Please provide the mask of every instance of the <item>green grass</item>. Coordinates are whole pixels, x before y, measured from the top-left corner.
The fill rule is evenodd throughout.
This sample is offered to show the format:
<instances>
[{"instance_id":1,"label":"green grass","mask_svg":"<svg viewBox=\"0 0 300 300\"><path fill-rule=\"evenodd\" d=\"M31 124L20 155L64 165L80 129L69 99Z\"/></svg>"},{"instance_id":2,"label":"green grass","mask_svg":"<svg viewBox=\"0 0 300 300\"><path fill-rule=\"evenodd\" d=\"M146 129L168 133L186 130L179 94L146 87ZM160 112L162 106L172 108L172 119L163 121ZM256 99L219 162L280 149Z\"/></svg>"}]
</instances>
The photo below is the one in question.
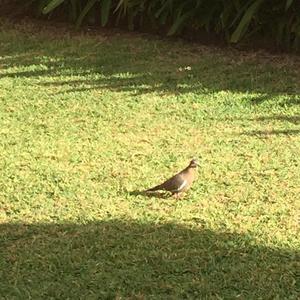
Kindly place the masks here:
<instances>
[{"instance_id":1,"label":"green grass","mask_svg":"<svg viewBox=\"0 0 300 300\"><path fill-rule=\"evenodd\" d=\"M0 293L1 299L296 299L299 295L299 259L300 127L300 66L299 57L258 53L245 53L227 49L222 50L129 34L77 34L53 27L43 28L33 24L14 25L2 20L0 30ZM196 183L182 200L153 198L131 195L131 191L144 189L158 183L185 166L192 157L198 157L201 165Z\"/></svg>"}]
</instances>

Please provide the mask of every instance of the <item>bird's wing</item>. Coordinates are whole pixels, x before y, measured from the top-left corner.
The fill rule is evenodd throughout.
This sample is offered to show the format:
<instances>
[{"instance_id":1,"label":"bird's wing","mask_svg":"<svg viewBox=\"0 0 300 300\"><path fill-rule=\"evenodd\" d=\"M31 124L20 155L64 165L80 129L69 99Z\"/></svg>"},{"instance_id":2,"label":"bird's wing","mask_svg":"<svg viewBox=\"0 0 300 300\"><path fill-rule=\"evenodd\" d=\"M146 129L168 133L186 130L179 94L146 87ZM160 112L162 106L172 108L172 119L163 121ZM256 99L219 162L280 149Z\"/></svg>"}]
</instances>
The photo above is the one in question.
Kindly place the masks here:
<instances>
[{"instance_id":1,"label":"bird's wing","mask_svg":"<svg viewBox=\"0 0 300 300\"><path fill-rule=\"evenodd\" d=\"M163 189L164 189L171 192L180 192L188 183L186 179L179 173L167 180L161 185Z\"/></svg>"}]
</instances>

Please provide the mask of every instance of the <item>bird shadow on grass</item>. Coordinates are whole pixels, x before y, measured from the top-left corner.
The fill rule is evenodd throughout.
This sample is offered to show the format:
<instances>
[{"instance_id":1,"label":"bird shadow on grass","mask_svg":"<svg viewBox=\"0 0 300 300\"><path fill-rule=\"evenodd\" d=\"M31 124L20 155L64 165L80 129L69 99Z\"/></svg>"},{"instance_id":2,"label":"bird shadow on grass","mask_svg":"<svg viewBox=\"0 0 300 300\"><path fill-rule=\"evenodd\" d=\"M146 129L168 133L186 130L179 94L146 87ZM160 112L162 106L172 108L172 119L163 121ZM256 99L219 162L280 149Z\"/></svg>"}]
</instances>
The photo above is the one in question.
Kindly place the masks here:
<instances>
[{"instance_id":1,"label":"bird shadow on grass","mask_svg":"<svg viewBox=\"0 0 300 300\"><path fill-rule=\"evenodd\" d=\"M110 220L80 224L73 223L63 224L42 224L8 223L0 224L0 295L6 299L150 299L201 299L216 298L233 299L238 297L242 299L268 299L281 298L296 299L297 291L296 283L297 262L296 258L299 253L293 250L275 249L258 243L253 237L243 234L223 231L217 232L205 227L205 221L192 228L173 223L141 222L130 220L110 219Z\"/></svg>"},{"instance_id":2,"label":"bird shadow on grass","mask_svg":"<svg viewBox=\"0 0 300 300\"><path fill-rule=\"evenodd\" d=\"M141 191L139 190L129 191L129 195L134 196L142 196L150 198L154 198L163 199L168 199L172 197L172 195L170 193L157 191L151 192Z\"/></svg>"}]
</instances>

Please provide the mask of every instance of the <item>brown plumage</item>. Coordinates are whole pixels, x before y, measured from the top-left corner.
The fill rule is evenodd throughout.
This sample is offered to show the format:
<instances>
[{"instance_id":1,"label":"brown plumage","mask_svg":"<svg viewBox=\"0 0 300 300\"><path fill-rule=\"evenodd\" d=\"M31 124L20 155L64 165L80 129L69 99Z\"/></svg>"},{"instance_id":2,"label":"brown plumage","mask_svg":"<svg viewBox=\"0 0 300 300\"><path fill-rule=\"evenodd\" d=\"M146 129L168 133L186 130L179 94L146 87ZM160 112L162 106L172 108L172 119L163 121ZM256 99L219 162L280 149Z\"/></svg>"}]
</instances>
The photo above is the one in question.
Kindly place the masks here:
<instances>
[{"instance_id":1,"label":"brown plumage","mask_svg":"<svg viewBox=\"0 0 300 300\"><path fill-rule=\"evenodd\" d=\"M154 192L160 190L164 190L172 193L176 198L180 196L183 192L187 191L191 186L195 178L196 173L196 169L198 165L198 162L194 159L193 159L186 168L181 171L161 184L146 190L145 192L148 193Z\"/></svg>"}]
</instances>

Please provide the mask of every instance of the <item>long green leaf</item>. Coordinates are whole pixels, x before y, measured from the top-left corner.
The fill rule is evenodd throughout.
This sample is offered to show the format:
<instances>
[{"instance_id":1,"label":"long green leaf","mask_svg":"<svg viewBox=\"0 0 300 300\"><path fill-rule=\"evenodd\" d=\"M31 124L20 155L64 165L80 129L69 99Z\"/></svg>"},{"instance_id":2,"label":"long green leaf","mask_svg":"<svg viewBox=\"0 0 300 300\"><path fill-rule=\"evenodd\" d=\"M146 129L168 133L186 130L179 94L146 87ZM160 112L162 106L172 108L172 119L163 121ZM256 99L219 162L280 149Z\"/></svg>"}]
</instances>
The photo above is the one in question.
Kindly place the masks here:
<instances>
[{"instance_id":1,"label":"long green leaf","mask_svg":"<svg viewBox=\"0 0 300 300\"><path fill-rule=\"evenodd\" d=\"M287 11L292 4L293 2L293 0L287 0L286 3L285 10Z\"/></svg>"},{"instance_id":2,"label":"long green leaf","mask_svg":"<svg viewBox=\"0 0 300 300\"><path fill-rule=\"evenodd\" d=\"M84 8L80 14L77 20L76 25L77 29L80 26L84 18L88 13L90 10L98 0L89 0Z\"/></svg>"},{"instance_id":3,"label":"long green leaf","mask_svg":"<svg viewBox=\"0 0 300 300\"><path fill-rule=\"evenodd\" d=\"M159 18L159 17L163 11L164 11L168 8L166 7L169 6L169 2L171 1L167 1L158 9L160 10L156 11L155 16L155 18Z\"/></svg>"},{"instance_id":4,"label":"long green leaf","mask_svg":"<svg viewBox=\"0 0 300 300\"><path fill-rule=\"evenodd\" d=\"M66 0L53 0L47 4L43 9L43 11L42 9L43 14L47 14L53 10L58 6L64 2Z\"/></svg>"},{"instance_id":5,"label":"long green leaf","mask_svg":"<svg viewBox=\"0 0 300 300\"><path fill-rule=\"evenodd\" d=\"M175 21L168 32L167 35L170 36L176 33L180 27L181 27L183 23L190 15L190 13L187 13L182 15L178 17L177 17Z\"/></svg>"},{"instance_id":6,"label":"long green leaf","mask_svg":"<svg viewBox=\"0 0 300 300\"><path fill-rule=\"evenodd\" d=\"M246 31L255 13L264 0L256 0L256 1L252 3L248 9L247 9L238 26L234 32L231 37L230 42L235 43L239 41L241 37Z\"/></svg>"},{"instance_id":7,"label":"long green leaf","mask_svg":"<svg viewBox=\"0 0 300 300\"><path fill-rule=\"evenodd\" d=\"M71 14L72 21L75 21L77 17L77 1L75 0L70 0Z\"/></svg>"},{"instance_id":8,"label":"long green leaf","mask_svg":"<svg viewBox=\"0 0 300 300\"><path fill-rule=\"evenodd\" d=\"M124 10L125 13L126 9L126 1L122 0L120 0L115 9L113 13L117 12L121 7L123 4Z\"/></svg>"},{"instance_id":9,"label":"long green leaf","mask_svg":"<svg viewBox=\"0 0 300 300\"><path fill-rule=\"evenodd\" d=\"M111 4L112 1L110 0L102 0L101 7L101 25L104 26L107 24L110 12Z\"/></svg>"}]
</instances>

